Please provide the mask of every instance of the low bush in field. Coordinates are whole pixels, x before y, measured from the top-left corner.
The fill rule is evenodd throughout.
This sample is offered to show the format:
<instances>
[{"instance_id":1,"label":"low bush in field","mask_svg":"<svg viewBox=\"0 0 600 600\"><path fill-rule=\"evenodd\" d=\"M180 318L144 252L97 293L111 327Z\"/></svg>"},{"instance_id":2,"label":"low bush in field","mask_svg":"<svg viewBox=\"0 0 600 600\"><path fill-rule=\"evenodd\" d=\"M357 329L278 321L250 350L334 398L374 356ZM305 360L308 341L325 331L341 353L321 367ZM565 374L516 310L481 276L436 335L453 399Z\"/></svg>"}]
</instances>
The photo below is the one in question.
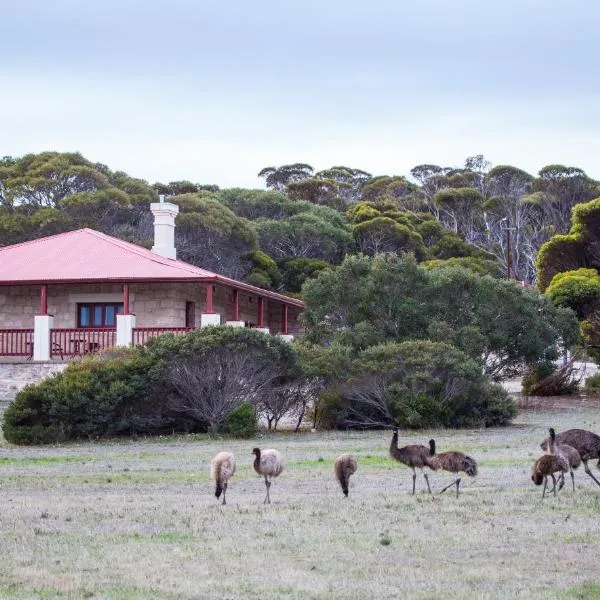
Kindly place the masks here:
<instances>
[{"instance_id":1,"label":"low bush in field","mask_svg":"<svg viewBox=\"0 0 600 600\"><path fill-rule=\"evenodd\" d=\"M322 393L317 409L317 424L325 428L357 428L380 427L392 424L407 428L488 426L506 424L516 413L515 403L500 385L492 383L483 376L478 365L457 348L441 342L412 341L408 342L383 344L368 348L353 358L342 368L337 384Z\"/></svg>"},{"instance_id":2,"label":"low bush in field","mask_svg":"<svg viewBox=\"0 0 600 600\"><path fill-rule=\"evenodd\" d=\"M20 391L4 414L3 433L8 442L20 444L52 443L72 439L172 432L222 431L241 437L252 436L256 430L256 412L254 404L259 390L266 390L287 384L300 374L298 358L292 346L279 338L251 330L227 327L210 327L181 336L165 335L152 341L148 346L116 350L71 363L63 372Z\"/></svg>"}]
</instances>

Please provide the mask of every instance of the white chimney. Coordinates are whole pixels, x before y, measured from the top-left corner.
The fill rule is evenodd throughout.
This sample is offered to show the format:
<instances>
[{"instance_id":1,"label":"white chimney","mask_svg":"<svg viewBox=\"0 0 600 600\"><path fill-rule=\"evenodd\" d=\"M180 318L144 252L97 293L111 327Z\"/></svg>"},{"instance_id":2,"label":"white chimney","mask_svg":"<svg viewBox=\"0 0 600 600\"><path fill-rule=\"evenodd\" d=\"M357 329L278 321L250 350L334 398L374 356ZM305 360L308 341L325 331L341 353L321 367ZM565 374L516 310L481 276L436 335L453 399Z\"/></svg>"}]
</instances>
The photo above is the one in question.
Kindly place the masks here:
<instances>
[{"instance_id":1,"label":"white chimney","mask_svg":"<svg viewBox=\"0 0 600 600\"><path fill-rule=\"evenodd\" d=\"M150 207L154 217L154 243L152 251L164 257L172 259L176 259L176 250L174 242L175 222L175 218L179 211L178 206L168 202L164 202L164 197L161 197L159 203L152 203Z\"/></svg>"}]
</instances>

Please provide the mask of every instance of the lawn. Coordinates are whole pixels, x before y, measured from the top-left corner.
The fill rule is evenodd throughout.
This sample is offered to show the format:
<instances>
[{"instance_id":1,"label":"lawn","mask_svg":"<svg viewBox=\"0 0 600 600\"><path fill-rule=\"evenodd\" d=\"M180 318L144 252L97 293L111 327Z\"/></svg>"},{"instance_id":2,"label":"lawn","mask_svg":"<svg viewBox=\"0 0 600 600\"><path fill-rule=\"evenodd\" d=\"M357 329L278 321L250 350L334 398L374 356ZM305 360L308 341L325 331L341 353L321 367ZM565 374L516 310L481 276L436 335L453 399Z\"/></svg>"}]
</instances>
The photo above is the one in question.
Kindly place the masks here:
<instances>
[{"instance_id":1,"label":"lawn","mask_svg":"<svg viewBox=\"0 0 600 600\"><path fill-rule=\"evenodd\" d=\"M532 485L529 470L550 425L560 430L578 426L600 432L600 407L584 400L571 406L541 403L520 412L512 427L483 430L401 432L400 444L425 442L435 436L439 450L463 450L479 460L480 474L476 479L463 478L463 492L457 501L452 490L432 499L424 491L424 480L419 474L416 496L411 496L411 471L387 457L391 432L278 434L255 440L210 440L196 436L20 449L0 441L0 598L188 598L217 599L328 598L600 598L597 570L600 535L600 490L581 469L576 474L576 493L570 489L570 479L558 496L541 499L541 489ZM262 505L266 486L253 472L251 449L256 445L280 449L286 464L285 472L271 485L271 506ZM209 477L209 460L224 448L236 452L238 469L229 486L227 507L217 504ZM333 476L332 462L341 452L355 452L359 465L346 500ZM429 475L435 492L451 481L451 474L437 472Z\"/></svg>"}]
</instances>

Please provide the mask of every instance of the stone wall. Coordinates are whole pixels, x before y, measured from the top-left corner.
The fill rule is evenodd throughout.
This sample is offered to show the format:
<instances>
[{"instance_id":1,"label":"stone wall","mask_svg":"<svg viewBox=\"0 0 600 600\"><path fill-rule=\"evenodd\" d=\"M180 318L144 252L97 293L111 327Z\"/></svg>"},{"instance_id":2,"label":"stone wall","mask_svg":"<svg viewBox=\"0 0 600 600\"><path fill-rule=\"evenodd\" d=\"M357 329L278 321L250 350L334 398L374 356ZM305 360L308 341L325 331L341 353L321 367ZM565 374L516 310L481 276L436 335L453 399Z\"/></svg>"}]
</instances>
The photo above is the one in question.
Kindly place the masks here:
<instances>
[{"instance_id":1,"label":"stone wall","mask_svg":"<svg viewBox=\"0 0 600 600\"><path fill-rule=\"evenodd\" d=\"M67 365L67 363L32 363L0 362L0 412L4 410L9 403L13 400L17 392L28 384L38 382L54 373L61 372Z\"/></svg>"}]
</instances>

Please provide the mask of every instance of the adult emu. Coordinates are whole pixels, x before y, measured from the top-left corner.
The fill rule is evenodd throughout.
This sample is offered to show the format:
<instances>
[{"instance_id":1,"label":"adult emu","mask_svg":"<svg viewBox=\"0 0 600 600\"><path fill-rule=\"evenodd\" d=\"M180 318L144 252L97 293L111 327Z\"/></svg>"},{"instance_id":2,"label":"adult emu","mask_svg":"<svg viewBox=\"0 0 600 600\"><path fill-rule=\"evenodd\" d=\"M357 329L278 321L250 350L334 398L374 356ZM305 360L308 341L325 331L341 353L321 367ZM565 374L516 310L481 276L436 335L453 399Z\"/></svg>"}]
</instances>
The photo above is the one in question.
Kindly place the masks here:
<instances>
[{"instance_id":1,"label":"adult emu","mask_svg":"<svg viewBox=\"0 0 600 600\"><path fill-rule=\"evenodd\" d=\"M453 485L456 485L456 497L459 498L459 489L461 478L457 476L460 471L471 477L477 476L478 470L477 462L471 457L459 451L452 451L436 454L436 444L434 439L429 440L430 451L429 464L431 468L435 470L440 469L453 473L456 479L440 491L440 495Z\"/></svg>"},{"instance_id":2,"label":"adult emu","mask_svg":"<svg viewBox=\"0 0 600 600\"><path fill-rule=\"evenodd\" d=\"M259 448L254 448L252 452L255 456L253 466L255 471L260 475L264 476L266 488L266 495L264 503L270 503L270 497L269 492L271 484L271 478L276 477L282 472L284 467L282 458L279 452L273 449L262 450Z\"/></svg>"},{"instance_id":3,"label":"adult emu","mask_svg":"<svg viewBox=\"0 0 600 600\"><path fill-rule=\"evenodd\" d=\"M431 468L429 461L429 448L423 445L409 445L398 449L398 428L394 427L392 431L393 434L389 450L390 455L393 459L406 465L412 469L413 473L413 481L412 494L415 494L416 477L417 477L415 469L419 468L424 476L427 486L429 494L432 494L427 473L422 470L426 467Z\"/></svg>"}]
</instances>

